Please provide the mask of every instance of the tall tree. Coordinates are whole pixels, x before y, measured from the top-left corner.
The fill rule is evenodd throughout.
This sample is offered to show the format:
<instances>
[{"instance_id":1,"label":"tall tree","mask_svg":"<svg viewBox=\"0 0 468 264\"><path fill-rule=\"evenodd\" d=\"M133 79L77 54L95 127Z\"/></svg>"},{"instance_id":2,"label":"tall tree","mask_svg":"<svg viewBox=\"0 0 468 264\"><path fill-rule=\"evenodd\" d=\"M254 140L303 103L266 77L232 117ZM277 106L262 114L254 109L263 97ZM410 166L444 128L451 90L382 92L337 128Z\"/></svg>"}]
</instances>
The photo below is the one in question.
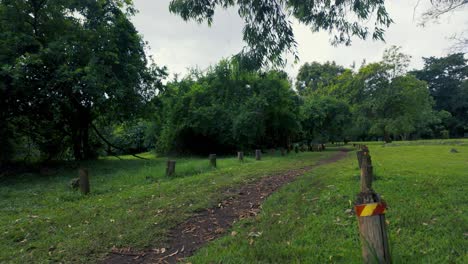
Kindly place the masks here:
<instances>
[{"instance_id":1,"label":"tall tree","mask_svg":"<svg viewBox=\"0 0 468 264\"><path fill-rule=\"evenodd\" d=\"M301 107L301 122L305 135L305 139L309 141L318 141L323 142L332 141L346 141L346 130L349 126L351 122L351 115L349 105L343 101L329 96L324 96L313 94L304 98L304 103Z\"/></svg>"},{"instance_id":2,"label":"tall tree","mask_svg":"<svg viewBox=\"0 0 468 264\"><path fill-rule=\"evenodd\" d=\"M368 127L370 133L378 136L382 136L386 142L391 142L391 136L406 139L410 133L415 132L417 128L422 127L430 123L433 113L432 109L433 101L426 87L425 82L421 81L410 75L402 75L391 78L394 68L384 63L372 63L360 69L356 77L358 81L355 83L360 89L359 95L360 99L357 104L355 114L361 126Z\"/></svg>"},{"instance_id":3,"label":"tall tree","mask_svg":"<svg viewBox=\"0 0 468 264\"><path fill-rule=\"evenodd\" d=\"M324 30L330 32L332 36L332 44L342 43L350 45L352 36L364 39L370 36L378 41L383 39L385 30L392 22L386 10L383 0L370 0L366 1L352 0L331 1L327 0L271 0L267 1L261 0L246 1L242 0L172 0L170 4L170 10L179 15L185 20L192 19L200 23L206 21L211 26L216 8L236 7L240 16L244 21L245 25L243 32L243 38L248 47L243 50L242 54L249 58L248 62L253 62L256 67L271 63L275 65L284 64L283 53L292 52L297 57L295 40L291 24L291 17L296 18L299 22L308 26L314 31ZM367 25L370 18L374 21L374 27L370 29Z\"/></svg>"},{"instance_id":4,"label":"tall tree","mask_svg":"<svg viewBox=\"0 0 468 264\"><path fill-rule=\"evenodd\" d=\"M17 122L15 126L21 128L26 118L32 126L27 132L38 144L48 146L43 150L52 154L63 150L63 146L71 146L75 159L88 159L93 157L93 150L89 143L91 128L96 128L92 121L108 116L120 120L134 116L144 102L150 99L161 85L160 80L165 74L164 70L148 63L144 50L144 43L128 17L134 13L131 1L115 0L92 1L64 0L5 0L0 3L1 21L0 60L3 92L8 111L5 122ZM51 151L49 145L59 150Z\"/></svg>"},{"instance_id":5,"label":"tall tree","mask_svg":"<svg viewBox=\"0 0 468 264\"><path fill-rule=\"evenodd\" d=\"M436 104L435 106L437 110L445 110L451 113L454 118L450 127L452 136L463 136L463 133L468 130L468 95L467 91L468 81L468 60L464 58L464 54L460 53L456 53L443 57L438 58L434 57L424 58L425 65L423 69L413 72L416 77L427 82L431 95L434 97Z\"/></svg>"},{"instance_id":6,"label":"tall tree","mask_svg":"<svg viewBox=\"0 0 468 264\"><path fill-rule=\"evenodd\" d=\"M334 62L327 62L322 64L317 62L306 63L300 67L299 72L296 79L296 88L300 94L305 94L316 91L320 88L329 86L335 83L338 77L345 71L344 67L338 65Z\"/></svg>"},{"instance_id":7,"label":"tall tree","mask_svg":"<svg viewBox=\"0 0 468 264\"><path fill-rule=\"evenodd\" d=\"M232 152L239 149L249 149L261 147L271 147L286 146L300 131L298 116L298 99L289 82L287 76L284 72L272 71L265 72L253 71L246 71L239 67L237 59L224 60L204 72L196 72L179 81L169 83L167 90L162 93L159 98L162 102L161 116L158 120L162 120L161 131L158 142L158 151L163 152L170 152L204 154L211 151L224 152Z\"/></svg>"}]
</instances>

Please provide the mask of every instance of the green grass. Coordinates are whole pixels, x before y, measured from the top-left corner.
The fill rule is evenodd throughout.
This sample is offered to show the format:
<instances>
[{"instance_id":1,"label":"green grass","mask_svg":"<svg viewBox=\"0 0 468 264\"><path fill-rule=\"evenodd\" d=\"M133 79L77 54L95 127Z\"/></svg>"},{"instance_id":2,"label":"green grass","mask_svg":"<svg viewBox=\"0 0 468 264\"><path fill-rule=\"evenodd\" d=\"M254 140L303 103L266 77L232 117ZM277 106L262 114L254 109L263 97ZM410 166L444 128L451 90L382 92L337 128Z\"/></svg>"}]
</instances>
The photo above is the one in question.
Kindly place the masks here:
<instances>
[{"instance_id":1,"label":"green grass","mask_svg":"<svg viewBox=\"0 0 468 264\"><path fill-rule=\"evenodd\" d=\"M44 176L33 174L26 174L0 181L0 263L33 263L63 262L84 263L95 262L102 257L114 246L141 249L156 245L165 239L169 229L185 219L199 209L215 205L222 198L222 190L254 180L268 175L311 164L332 154L332 152L293 154L286 157L267 155L260 162L246 156L244 163L240 163L234 158L218 158L218 169L211 169L207 158L177 158L176 177L168 178L164 176L166 158L156 158L150 154L143 155L151 160L139 160L127 155L120 160L113 158L108 158L84 164L90 170L91 186L91 195L83 196L78 192L70 189L68 181L77 176L77 170L64 167L53 176Z\"/></svg>"},{"instance_id":2,"label":"green grass","mask_svg":"<svg viewBox=\"0 0 468 264\"><path fill-rule=\"evenodd\" d=\"M187 261L196 263L362 263L358 230L356 217L348 212L359 189L359 174L355 153L351 152L345 160L317 168L284 187L267 199L262 207L262 211L257 217L236 223L230 234L214 241L199 251ZM468 198L467 194L468 172L468 146L455 143L432 144L411 142L411 144L383 148L380 144L369 144L377 180L373 183L375 190L383 196L389 206L386 218L388 222L391 251L394 263L468 263ZM456 148L460 153L450 153L451 148Z\"/></svg>"}]
</instances>

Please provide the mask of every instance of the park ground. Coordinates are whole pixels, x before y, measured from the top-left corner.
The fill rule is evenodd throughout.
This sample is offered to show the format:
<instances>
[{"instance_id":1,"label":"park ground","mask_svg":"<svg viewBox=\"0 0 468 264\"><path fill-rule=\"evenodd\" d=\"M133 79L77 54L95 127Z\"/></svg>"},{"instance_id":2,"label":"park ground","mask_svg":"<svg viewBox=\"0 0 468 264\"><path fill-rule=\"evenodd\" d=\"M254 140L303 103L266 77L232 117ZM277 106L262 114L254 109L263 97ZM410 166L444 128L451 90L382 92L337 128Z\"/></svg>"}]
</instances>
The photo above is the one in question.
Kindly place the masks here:
<instances>
[{"instance_id":1,"label":"park ground","mask_svg":"<svg viewBox=\"0 0 468 264\"><path fill-rule=\"evenodd\" d=\"M73 163L50 168L41 174L28 173L0 178L0 263L62 262L89 263L106 259L113 249L128 248L132 251L160 250L172 229L201 210L215 207L225 199L225 189L235 189L273 175L279 175L318 163L340 152L338 147L328 147L326 152L309 152L291 153L284 157L278 153L265 155L260 162L248 156L243 164L233 157L219 157L217 170L210 168L207 158L178 158L175 178L169 178L164 175L166 157L157 157L148 153L143 155L151 160L140 160L133 157L105 158L82 165L89 168L91 180L91 195L83 196L69 187L69 181L78 174ZM355 152L350 150L343 159L316 167L300 175L265 199L258 214L238 221L220 237L211 241L183 261L194 263L361 263L360 244L356 218L350 210L359 188L359 173ZM374 188L388 203L387 220L392 256L395 263L468 263L468 198L466 194L468 179L468 140L433 140L429 141L397 142L390 144L368 143L376 177Z\"/></svg>"}]
</instances>

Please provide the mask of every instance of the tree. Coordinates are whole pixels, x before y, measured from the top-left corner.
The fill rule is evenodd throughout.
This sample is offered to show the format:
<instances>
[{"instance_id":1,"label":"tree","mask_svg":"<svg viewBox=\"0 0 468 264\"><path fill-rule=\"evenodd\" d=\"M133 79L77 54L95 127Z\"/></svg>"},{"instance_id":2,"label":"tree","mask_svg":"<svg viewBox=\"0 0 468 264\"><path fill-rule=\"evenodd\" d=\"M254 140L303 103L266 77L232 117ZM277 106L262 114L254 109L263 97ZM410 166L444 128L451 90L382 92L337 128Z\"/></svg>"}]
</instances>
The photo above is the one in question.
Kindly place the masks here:
<instances>
[{"instance_id":1,"label":"tree","mask_svg":"<svg viewBox=\"0 0 468 264\"><path fill-rule=\"evenodd\" d=\"M236 7L240 16L244 21L243 39L248 44L241 54L248 58L249 63L258 67L269 64L278 65L284 64L283 54L290 51L297 57L295 40L291 24L291 15L300 22L308 26L314 31L324 30L331 33L333 44L343 43L349 45L353 36L364 39L370 36L376 40L383 40L385 28L389 27L392 22L386 10L383 0L371 0L367 1L349 0L332 1L326 0L309 1L297 0L274 0L270 1L258 0L247 1L243 0L172 0L170 4L170 11L179 15L185 20L194 20L200 23L205 21L211 26L216 8ZM375 17L373 29L368 28L368 20Z\"/></svg>"},{"instance_id":2,"label":"tree","mask_svg":"<svg viewBox=\"0 0 468 264\"><path fill-rule=\"evenodd\" d=\"M340 75L345 71L344 67L338 65L334 62L327 62L323 64L316 62L306 63L300 67L299 72L296 79L296 88L300 94L307 94L308 92L315 91L323 87L327 87L335 83Z\"/></svg>"},{"instance_id":3,"label":"tree","mask_svg":"<svg viewBox=\"0 0 468 264\"><path fill-rule=\"evenodd\" d=\"M429 124L433 113L432 109L433 101L426 87L426 83L417 79L411 75L398 76L394 78L389 78L394 68L384 63L374 63L361 68L356 78L359 80L358 85L362 87L360 104L356 108L355 114L361 117L364 117L371 134L383 136L385 142L391 142L391 136L407 139L410 133L415 132L418 127L423 127ZM362 118L357 117L362 122Z\"/></svg>"},{"instance_id":4,"label":"tree","mask_svg":"<svg viewBox=\"0 0 468 264\"><path fill-rule=\"evenodd\" d=\"M444 57L438 58L434 57L424 58L425 65L423 69L412 72L416 77L427 82L430 93L435 98L435 110L445 110L451 113L453 117L450 127L451 136L463 136L464 132L468 129L468 94L467 90L468 82L468 60L464 59L464 54L460 53L456 53Z\"/></svg>"},{"instance_id":5,"label":"tree","mask_svg":"<svg viewBox=\"0 0 468 264\"><path fill-rule=\"evenodd\" d=\"M23 128L27 119L30 126L22 132L31 137L51 157L64 151L64 147L72 146L74 159L89 159L95 155L90 143L90 129L97 129L93 121L110 117L117 120L123 120L134 117L139 113L140 106L153 97L161 85L160 79L165 76L165 70L149 64L144 51L144 43L128 17L135 13L130 1L116 0L92 1L64 0L23 0L19 1L5 0L0 3L1 28L0 57L3 96L6 113L1 120L19 128Z\"/></svg>"},{"instance_id":6,"label":"tree","mask_svg":"<svg viewBox=\"0 0 468 264\"><path fill-rule=\"evenodd\" d=\"M408 55L401 52L402 47L400 46L394 46L394 45L389 48L385 49L382 60L383 60L382 63L386 65L389 69L389 77L391 78L395 78L395 77L404 75L407 71L407 69L411 60L411 56Z\"/></svg>"},{"instance_id":7,"label":"tree","mask_svg":"<svg viewBox=\"0 0 468 264\"><path fill-rule=\"evenodd\" d=\"M202 154L215 151L219 153L231 153L236 150L253 148L286 146L300 130L298 118L298 99L289 82L284 72L272 71L263 72L257 71L246 71L239 67L239 62L236 58L229 60L224 60L204 72L194 72L182 80L169 83L167 89L159 97L162 102L161 114L162 128L157 147L159 152L168 152Z\"/></svg>"},{"instance_id":8,"label":"tree","mask_svg":"<svg viewBox=\"0 0 468 264\"><path fill-rule=\"evenodd\" d=\"M303 129L305 133L305 137L309 142L314 141L326 142L329 141L346 141L346 130L351 123L351 115L349 106L345 102L329 96L311 95L304 98L304 103L301 107L301 121Z\"/></svg>"}]
</instances>

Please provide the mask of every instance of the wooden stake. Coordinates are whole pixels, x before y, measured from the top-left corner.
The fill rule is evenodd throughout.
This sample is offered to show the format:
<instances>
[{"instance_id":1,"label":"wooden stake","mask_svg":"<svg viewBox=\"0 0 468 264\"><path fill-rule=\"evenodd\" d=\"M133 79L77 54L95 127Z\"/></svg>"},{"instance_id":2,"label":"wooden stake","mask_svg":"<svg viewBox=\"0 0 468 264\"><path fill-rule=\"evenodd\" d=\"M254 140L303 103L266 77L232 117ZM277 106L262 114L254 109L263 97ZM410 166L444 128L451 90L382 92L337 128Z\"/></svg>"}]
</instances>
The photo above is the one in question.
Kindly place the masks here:
<instances>
[{"instance_id":1,"label":"wooden stake","mask_svg":"<svg viewBox=\"0 0 468 264\"><path fill-rule=\"evenodd\" d=\"M237 155L239 161L243 162L244 158L244 153L242 152L238 152Z\"/></svg>"},{"instance_id":2,"label":"wooden stake","mask_svg":"<svg viewBox=\"0 0 468 264\"><path fill-rule=\"evenodd\" d=\"M262 150L258 149L256 151L255 149L255 154L256 160L261 160L261 151Z\"/></svg>"},{"instance_id":3,"label":"wooden stake","mask_svg":"<svg viewBox=\"0 0 468 264\"><path fill-rule=\"evenodd\" d=\"M216 154L211 154L209 155L210 165L214 168L218 167L217 166L216 161Z\"/></svg>"},{"instance_id":4,"label":"wooden stake","mask_svg":"<svg viewBox=\"0 0 468 264\"><path fill-rule=\"evenodd\" d=\"M285 149L283 148L280 149L281 153L281 156L285 156Z\"/></svg>"},{"instance_id":5,"label":"wooden stake","mask_svg":"<svg viewBox=\"0 0 468 264\"><path fill-rule=\"evenodd\" d=\"M388 242L387 229L386 231L385 215L381 215L358 217L358 221L362 247L363 262L367 264L376 263L383 263L387 264L391 263L391 259Z\"/></svg>"},{"instance_id":6,"label":"wooden stake","mask_svg":"<svg viewBox=\"0 0 468 264\"><path fill-rule=\"evenodd\" d=\"M174 175L175 171L175 169L176 161L174 160L169 160L167 161L166 176L170 176Z\"/></svg>"},{"instance_id":7,"label":"wooden stake","mask_svg":"<svg viewBox=\"0 0 468 264\"><path fill-rule=\"evenodd\" d=\"M372 183L373 177L372 173L373 171L372 166L370 161L370 157L367 152L363 152L362 154L361 161L361 192L362 192L366 193L371 191L372 189Z\"/></svg>"},{"instance_id":8,"label":"wooden stake","mask_svg":"<svg viewBox=\"0 0 468 264\"><path fill-rule=\"evenodd\" d=\"M79 181L80 191L83 193L81 194L87 195L90 191L90 187L88 170L85 168L80 168L79 171Z\"/></svg>"},{"instance_id":9,"label":"wooden stake","mask_svg":"<svg viewBox=\"0 0 468 264\"><path fill-rule=\"evenodd\" d=\"M363 152L364 151L360 150L356 152L358 163L359 168L361 168L361 167Z\"/></svg>"},{"instance_id":10,"label":"wooden stake","mask_svg":"<svg viewBox=\"0 0 468 264\"><path fill-rule=\"evenodd\" d=\"M366 206L368 210L366 211L368 215L363 215L364 209L359 216L358 210L356 209L362 246L362 252L364 263L368 264L373 263L391 263L391 259L386 228L385 215L382 213L370 213L369 215L370 210L375 210L377 204L380 206L383 202L378 194L373 191L372 186L372 170L371 159L367 148L366 151L362 151L361 176L361 191L358 195L356 203L357 206Z\"/></svg>"}]
</instances>

